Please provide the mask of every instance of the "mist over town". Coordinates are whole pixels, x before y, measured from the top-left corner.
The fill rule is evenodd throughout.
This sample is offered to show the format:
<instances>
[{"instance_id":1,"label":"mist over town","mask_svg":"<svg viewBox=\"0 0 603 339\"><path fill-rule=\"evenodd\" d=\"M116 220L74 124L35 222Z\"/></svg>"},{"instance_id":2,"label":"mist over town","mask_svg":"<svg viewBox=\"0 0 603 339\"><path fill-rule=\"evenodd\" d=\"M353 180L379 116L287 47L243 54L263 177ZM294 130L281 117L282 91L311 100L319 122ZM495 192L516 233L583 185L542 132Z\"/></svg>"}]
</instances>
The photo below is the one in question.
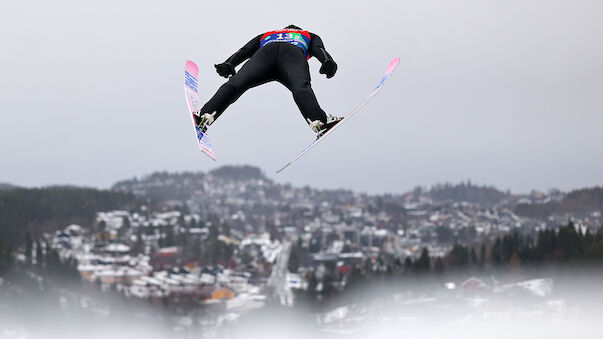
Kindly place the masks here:
<instances>
[{"instance_id":1,"label":"mist over town","mask_svg":"<svg viewBox=\"0 0 603 339\"><path fill-rule=\"evenodd\" d=\"M103 331L125 337L117 328L134 326L136 337L171 335L212 337L225 335L239 338L249 327L258 330L270 324L275 313L288 325L273 333L287 333L297 326L307 335L357 337L376 331L384 337L393 337L405 328L435 337L461 324L487 324L486 329L476 328L467 331L482 331L530 322L583 321L596 314L597 298L587 297L599 280L603 246L602 229L603 189L596 187L565 192L556 190L518 194L468 182L420 187L403 194L373 195L346 190L330 190L276 183L254 166L226 166L207 172L156 173L117 182L110 190L57 186L24 189L4 183L0 192L1 269L0 316L5 320L0 327L6 337L43 337L46 331L103 337ZM431 332L423 331L432 321L439 326ZM551 327L546 329L554 337L561 333ZM37 305L35 315L28 315L28 308ZM57 319L41 320L48 313ZM68 318L71 330L63 332ZM573 285L582 286L576 296ZM589 327L581 327L583 333L591 333Z\"/></svg>"}]
</instances>

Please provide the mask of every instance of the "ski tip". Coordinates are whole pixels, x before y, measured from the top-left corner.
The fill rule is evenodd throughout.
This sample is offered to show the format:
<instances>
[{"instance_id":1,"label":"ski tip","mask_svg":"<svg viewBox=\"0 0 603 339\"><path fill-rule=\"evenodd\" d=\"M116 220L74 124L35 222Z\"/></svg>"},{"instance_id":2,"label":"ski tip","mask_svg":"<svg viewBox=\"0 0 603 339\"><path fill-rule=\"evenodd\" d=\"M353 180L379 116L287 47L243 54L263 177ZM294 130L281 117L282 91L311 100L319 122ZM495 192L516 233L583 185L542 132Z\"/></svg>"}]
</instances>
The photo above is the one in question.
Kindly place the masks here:
<instances>
[{"instance_id":1,"label":"ski tip","mask_svg":"<svg viewBox=\"0 0 603 339\"><path fill-rule=\"evenodd\" d=\"M185 65L185 69L189 71L192 71L196 73L198 72L198 67L194 62L190 60L186 60Z\"/></svg>"},{"instance_id":2,"label":"ski tip","mask_svg":"<svg viewBox=\"0 0 603 339\"><path fill-rule=\"evenodd\" d=\"M202 147L201 146L201 151L208 156L208 157L214 161L217 161L216 157L214 153Z\"/></svg>"},{"instance_id":3,"label":"ski tip","mask_svg":"<svg viewBox=\"0 0 603 339\"><path fill-rule=\"evenodd\" d=\"M276 171L277 174L284 170L286 168L292 163L290 162L286 164Z\"/></svg>"},{"instance_id":4,"label":"ski tip","mask_svg":"<svg viewBox=\"0 0 603 339\"><path fill-rule=\"evenodd\" d=\"M202 152L206 155L211 159L214 161L218 161L217 160L214 154L202 149Z\"/></svg>"},{"instance_id":5,"label":"ski tip","mask_svg":"<svg viewBox=\"0 0 603 339\"><path fill-rule=\"evenodd\" d=\"M388 73L393 72L398 65L400 61L400 59L399 57L395 57L390 63L385 73L387 74Z\"/></svg>"}]
</instances>

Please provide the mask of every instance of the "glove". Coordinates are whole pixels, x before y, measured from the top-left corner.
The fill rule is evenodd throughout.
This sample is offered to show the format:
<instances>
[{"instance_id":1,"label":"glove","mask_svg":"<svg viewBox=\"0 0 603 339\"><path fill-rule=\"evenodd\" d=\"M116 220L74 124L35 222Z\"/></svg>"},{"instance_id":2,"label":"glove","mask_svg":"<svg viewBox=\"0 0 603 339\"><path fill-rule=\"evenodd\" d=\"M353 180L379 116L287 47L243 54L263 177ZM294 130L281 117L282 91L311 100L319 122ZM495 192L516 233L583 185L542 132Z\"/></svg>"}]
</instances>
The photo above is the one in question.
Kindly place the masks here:
<instances>
[{"instance_id":1,"label":"glove","mask_svg":"<svg viewBox=\"0 0 603 339\"><path fill-rule=\"evenodd\" d=\"M220 64L215 64L216 72L221 76L227 78L231 75L235 75L236 73L235 68L229 62L225 62Z\"/></svg>"},{"instance_id":2,"label":"glove","mask_svg":"<svg viewBox=\"0 0 603 339\"><path fill-rule=\"evenodd\" d=\"M322 65L319 71L320 74L325 74L327 78L332 78L335 74L337 70L337 66L336 62L330 59L327 59Z\"/></svg>"}]
</instances>

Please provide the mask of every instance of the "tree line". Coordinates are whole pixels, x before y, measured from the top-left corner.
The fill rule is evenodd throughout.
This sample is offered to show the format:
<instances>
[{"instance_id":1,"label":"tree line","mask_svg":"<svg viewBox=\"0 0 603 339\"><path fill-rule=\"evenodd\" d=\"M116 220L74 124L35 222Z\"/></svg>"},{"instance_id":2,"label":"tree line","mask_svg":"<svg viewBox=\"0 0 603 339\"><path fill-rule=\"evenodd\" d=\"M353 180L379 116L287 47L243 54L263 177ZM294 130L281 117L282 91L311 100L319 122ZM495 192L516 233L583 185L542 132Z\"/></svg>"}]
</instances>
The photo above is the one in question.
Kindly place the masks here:
<instances>
[{"instance_id":1,"label":"tree line","mask_svg":"<svg viewBox=\"0 0 603 339\"><path fill-rule=\"evenodd\" d=\"M402 266L408 272L430 272L441 273L447 271L463 271L475 269L501 269L521 266L530 267L538 267L543 265L560 266L567 264L603 264L603 227L596 232L588 230L582 231L571 222L566 225L555 229L548 229L540 230L534 235L523 234L519 231L514 231L496 238L493 242L474 245L465 245L456 243L450 251L443 257L430 258L428 249L424 248L420 257L415 260L407 257Z\"/></svg>"},{"instance_id":2,"label":"tree line","mask_svg":"<svg viewBox=\"0 0 603 339\"><path fill-rule=\"evenodd\" d=\"M0 232L3 236L5 242L14 247L22 246L27 230L38 237L44 232L53 231L70 223L77 223L83 226L91 224L98 211L127 208L140 203L132 194L98 189L55 186L53 187L28 189L20 188L8 190L0 190Z\"/></svg>"},{"instance_id":3,"label":"tree line","mask_svg":"<svg viewBox=\"0 0 603 339\"><path fill-rule=\"evenodd\" d=\"M513 211L518 215L533 218L544 219L554 214L565 213L589 213L593 211L599 211L603 210L603 187L594 187L585 189L575 190L569 193L560 201L538 204L518 204Z\"/></svg>"},{"instance_id":4,"label":"tree line","mask_svg":"<svg viewBox=\"0 0 603 339\"><path fill-rule=\"evenodd\" d=\"M528 268L573 266L578 267L603 264L603 227L596 232L582 231L572 223L555 229L541 230L533 235L528 235L515 231L486 242L473 245L467 245L456 243L446 255L434 257L430 255L428 248L423 248L419 257L393 258L382 254L375 258L367 258L361 263L347 267L337 266L335 262L327 262L320 265L320 269L316 268L306 273L306 278L309 284L307 292L300 292L300 297L314 300L333 296L340 292L351 290L359 286L377 286L382 282L391 283L395 281L420 277L438 277L447 274L465 274L472 272L508 271L520 267ZM298 267L299 245L292 247L292 261L289 266L290 269ZM321 286L320 291L315 290L317 286Z\"/></svg>"},{"instance_id":5,"label":"tree line","mask_svg":"<svg viewBox=\"0 0 603 339\"><path fill-rule=\"evenodd\" d=\"M26 232L23 244L23 253L25 260L21 265L43 275L67 281L72 281L76 282L80 280L80 276L77 268L78 262L74 257L61 258L57 250L53 248L45 240L38 239L34 241L30 233ZM0 277L6 273L17 264L14 256L16 252L9 244L0 237Z\"/></svg>"}]
</instances>

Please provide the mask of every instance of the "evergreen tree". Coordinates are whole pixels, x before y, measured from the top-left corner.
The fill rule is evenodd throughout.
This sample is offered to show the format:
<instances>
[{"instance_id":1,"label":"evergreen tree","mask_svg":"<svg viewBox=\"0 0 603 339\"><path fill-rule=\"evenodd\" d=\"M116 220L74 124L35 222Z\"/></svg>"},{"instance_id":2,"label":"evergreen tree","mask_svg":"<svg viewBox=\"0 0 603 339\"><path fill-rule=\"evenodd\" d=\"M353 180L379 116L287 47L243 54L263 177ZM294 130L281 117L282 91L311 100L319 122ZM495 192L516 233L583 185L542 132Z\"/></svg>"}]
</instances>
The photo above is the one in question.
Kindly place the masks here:
<instances>
[{"instance_id":1,"label":"evergreen tree","mask_svg":"<svg viewBox=\"0 0 603 339\"><path fill-rule=\"evenodd\" d=\"M132 247L132 252L136 254L143 253L145 245L144 243L143 236L142 225L137 228L136 236L136 240L133 246Z\"/></svg>"},{"instance_id":2,"label":"evergreen tree","mask_svg":"<svg viewBox=\"0 0 603 339\"><path fill-rule=\"evenodd\" d=\"M561 251L562 255L562 259L569 260L577 259L581 257L583 252L581 240L582 235L578 233L573 223L571 221L568 225L560 228L557 235L558 239L558 245Z\"/></svg>"},{"instance_id":3,"label":"evergreen tree","mask_svg":"<svg viewBox=\"0 0 603 339\"><path fill-rule=\"evenodd\" d=\"M309 249L310 253L318 253L320 250L320 238L318 237L312 237L310 241Z\"/></svg>"},{"instance_id":4,"label":"evergreen tree","mask_svg":"<svg viewBox=\"0 0 603 339\"><path fill-rule=\"evenodd\" d=\"M448 255L448 261L451 268L460 269L467 269L470 259L469 250L465 246L455 243L452 250Z\"/></svg>"},{"instance_id":5,"label":"evergreen tree","mask_svg":"<svg viewBox=\"0 0 603 339\"><path fill-rule=\"evenodd\" d=\"M297 242L291 245L291 249L289 259L288 266L288 270L291 272L297 272L299 267L302 265L302 259L304 254L304 250L303 250L301 238L297 240Z\"/></svg>"},{"instance_id":6,"label":"evergreen tree","mask_svg":"<svg viewBox=\"0 0 603 339\"><path fill-rule=\"evenodd\" d=\"M191 255L194 260L198 260L201 259L202 255L202 244L201 237L199 235L195 236L192 247L193 246L191 253Z\"/></svg>"},{"instance_id":7,"label":"evergreen tree","mask_svg":"<svg viewBox=\"0 0 603 339\"><path fill-rule=\"evenodd\" d=\"M231 233L231 229L227 222L222 225L222 234L225 236L230 237Z\"/></svg>"},{"instance_id":8,"label":"evergreen tree","mask_svg":"<svg viewBox=\"0 0 603 339\"><path fill-rule=\"evenodd\" d=\"M158 244L159 248L163 248L166 247L165 244L165 236L164 232L160 229L159 230L159 235Z\"/></svg>"},{"instance_id":9,"label":"evergreen tree","mask_svg":"<svg viewBox=\"0 0 603 339\"><path fill-rule=\"evenodd\" d=\"M98 228L100 235L100 240L105 243L108 242L109 238L108 230L106 222L103 220L101 220L98 224Z\"/></svg>"},{"instance_id":10,"label":"evergreen tree","mask_svg":"<svg viewBox=\"0 0 603 339\"><path fill-rule=\"evenodd\" d=\"M4 242L2 237L0 234L0 276L1 276L8 270L12 263L12 253L11 249L8 244Z\"/></svg>"},{"instance_id":11,"label":"evergreen tree","mask_svg":"<svg viewBox=\"0 0 603 339\"><path fill-rule=\"evenodd\" d=\"M480 250L480 255L478 267L481 269L485 268L486 258L486 245L484 244L482 244Z\"/></svg>"},{"instance_id":12,"label":"evergreen tree","mask_svg":"<svg viewBox=\"0 0 603 339\"><path fill-rule=\"evenodd\" d=\"M475 267L479 266L479 262L475 248L472 247L470 251L470 261L472 266Z\"/></svg>"},{"instance_id":13,"label":"evergreen tree","mask_svg":"<svg viewBox=\"0 0 603 339\"><path fill-rule=\"evenodd\" d=\"M32 257L33 247L33 243L31 235L29 231L27 231L25 237L25 253L26 261L28 264L32 264Z\"/></svg>"},{"instance_id":14,"label":"evergreen tree","mask_svg":"<svg viewBox=\"0 0 603 339\"><path fill-rule=\"evenodd\" d=\"M342 253L348 253L352 252L352 249L349 243L345 243L342 249Z\"/></svg>"},{"instance_id":15,"label":"evergreen tree","mask_svg":"<svg viewBox=\"0 0 603 339\"><path fill-rule=\"evenodd\" d=\"M218 263L222 249L222 242L218 239L219 233L216 224L212 223L210 227L207 242L207 249L208 253L205 254L204 257L208 258L211 263L214 264Z\"/></svg>"},{"instance_id":16,"label":"evergreen tree","mask_svg":"<svg viewBox=\"0 0 603 339\"><path fill-rule=\"evenodd\" d=\"M411 272L414 266L414 264L412 258L409 256L407 256L404 261L404 264L405 272Z\"/></svg>"},{"instance_id":17,"label":"evergreen tree","mask_svg":"<svg viewBox=\"0 0 603 339\"><path fill-rule=\"evenodd\" d=\"M517 252L514 252L511 256L510 260L509 261L509 266L513 269L518 269L521 265L521 260Z\"/></svg>"},{"instance_id":18,"label":"evergreen tree","mask_svg":"<svg viewBox=\"0 0 603 339\"><path fill-rule=\"evenodd\" d=\"M164 243L165 248L166 247L170 247L175 245L174 234L174 227L172 226L167 226L166 235Z\"/></svg>"},{"instance_id":19,"label":"evergreen tree","mask_svg":"<svg viewBox=\"0 0 603 339\"><path fill-rule=\"evenodd\" d=\"M318 285L318 281L314 272L310 272L308 279L307 277L308 284L307 289L308 295L311 300L315 300L317 295L317 291L316 290Z\"/></svg>"},{"instance_id":20,"label":"evergreen tree","mask_svg":"<svg viewBox=\"0 0 603 339\"><path fill-rule=\"evenodd\" d=\"M189 238L188 228L180 228L177 236L178 240L178 246L180 246L182 248L186 248L188 244L188 236Z\"/></svg>"},{"instance_id":21,"label":"evergreen tree","mask_svg":"<svg viewBox=\"0 0 603 339\"><path fill-rule=\"evenodd\" d=\"M46 269L49 273L61 276L63 272L63 269L59 255L57 251L49 247L47 247L46 256L45 254L46 262Z\"/></svg>"},{"instance_id":22,"label":"evergreen tree","mask_svg":"<svg viewBox=\"0 0 603 339\"><path fill-rule=\"evenodd\" d=\"M428 248L424 247L419 258L415 263L415 267L417 271L422 273L427 272L430 270L430 260Z\"/></svg>"},{"instance_id":23,"label":"evergreen tree","mask_svg":"<svg viewBox=\"0 0 603 339\"><path fill-rule=\"evenodd\" d=\"M502 256L501 252L502 252L501 248L502 246L500 238L496 238L495 242L492 248L491 254L492 260L495 265L500 265L502 262Z\"/></svg>"},{"instance_id":24,"label":"evergreen tree","mask_svg":"<svg viewBox=\"0 0 603 339\"><path fill-rule=\"evenodd\" d=\"M44 267L46 265L45 260L45 256L40 240L36 241L36 247L35 251L36 257L36 265L40 267Z\"/></svg>"},{"instance_id":25,"label":"evergreen tree","mask_svg":"<svg viewBox=\"0 0 603 339\"><path fill-rule=\"evenodd\" d=\"M130 220L128 216L123 216L122 221L122 227L127 230L128 229L132 226L131 225Z\"/></svg>"},{"instance_id":26,"label":"evergreen tree","mask_svg":"<svg viewBox=\"0 0 603 339\"><path fill-rule=\"evenodd\" d=\"M435 272L438 276L442 276L444 274L445 268L443 259L439 256L438 256L435 261L434 264L434 274Z\"/></svg>"},{"instance_id":27,"label":"evergreen tree","mask_svg":"<svg viewBox=\"0 0 603 339\"><path fill-rule=\"evenodd\" d=\"M76 282L81 280L81 278L78 269L77 270L78 262L76 258L70 257L65 264L67 276L69 280Z\"/></svg>"}]
</instances>

